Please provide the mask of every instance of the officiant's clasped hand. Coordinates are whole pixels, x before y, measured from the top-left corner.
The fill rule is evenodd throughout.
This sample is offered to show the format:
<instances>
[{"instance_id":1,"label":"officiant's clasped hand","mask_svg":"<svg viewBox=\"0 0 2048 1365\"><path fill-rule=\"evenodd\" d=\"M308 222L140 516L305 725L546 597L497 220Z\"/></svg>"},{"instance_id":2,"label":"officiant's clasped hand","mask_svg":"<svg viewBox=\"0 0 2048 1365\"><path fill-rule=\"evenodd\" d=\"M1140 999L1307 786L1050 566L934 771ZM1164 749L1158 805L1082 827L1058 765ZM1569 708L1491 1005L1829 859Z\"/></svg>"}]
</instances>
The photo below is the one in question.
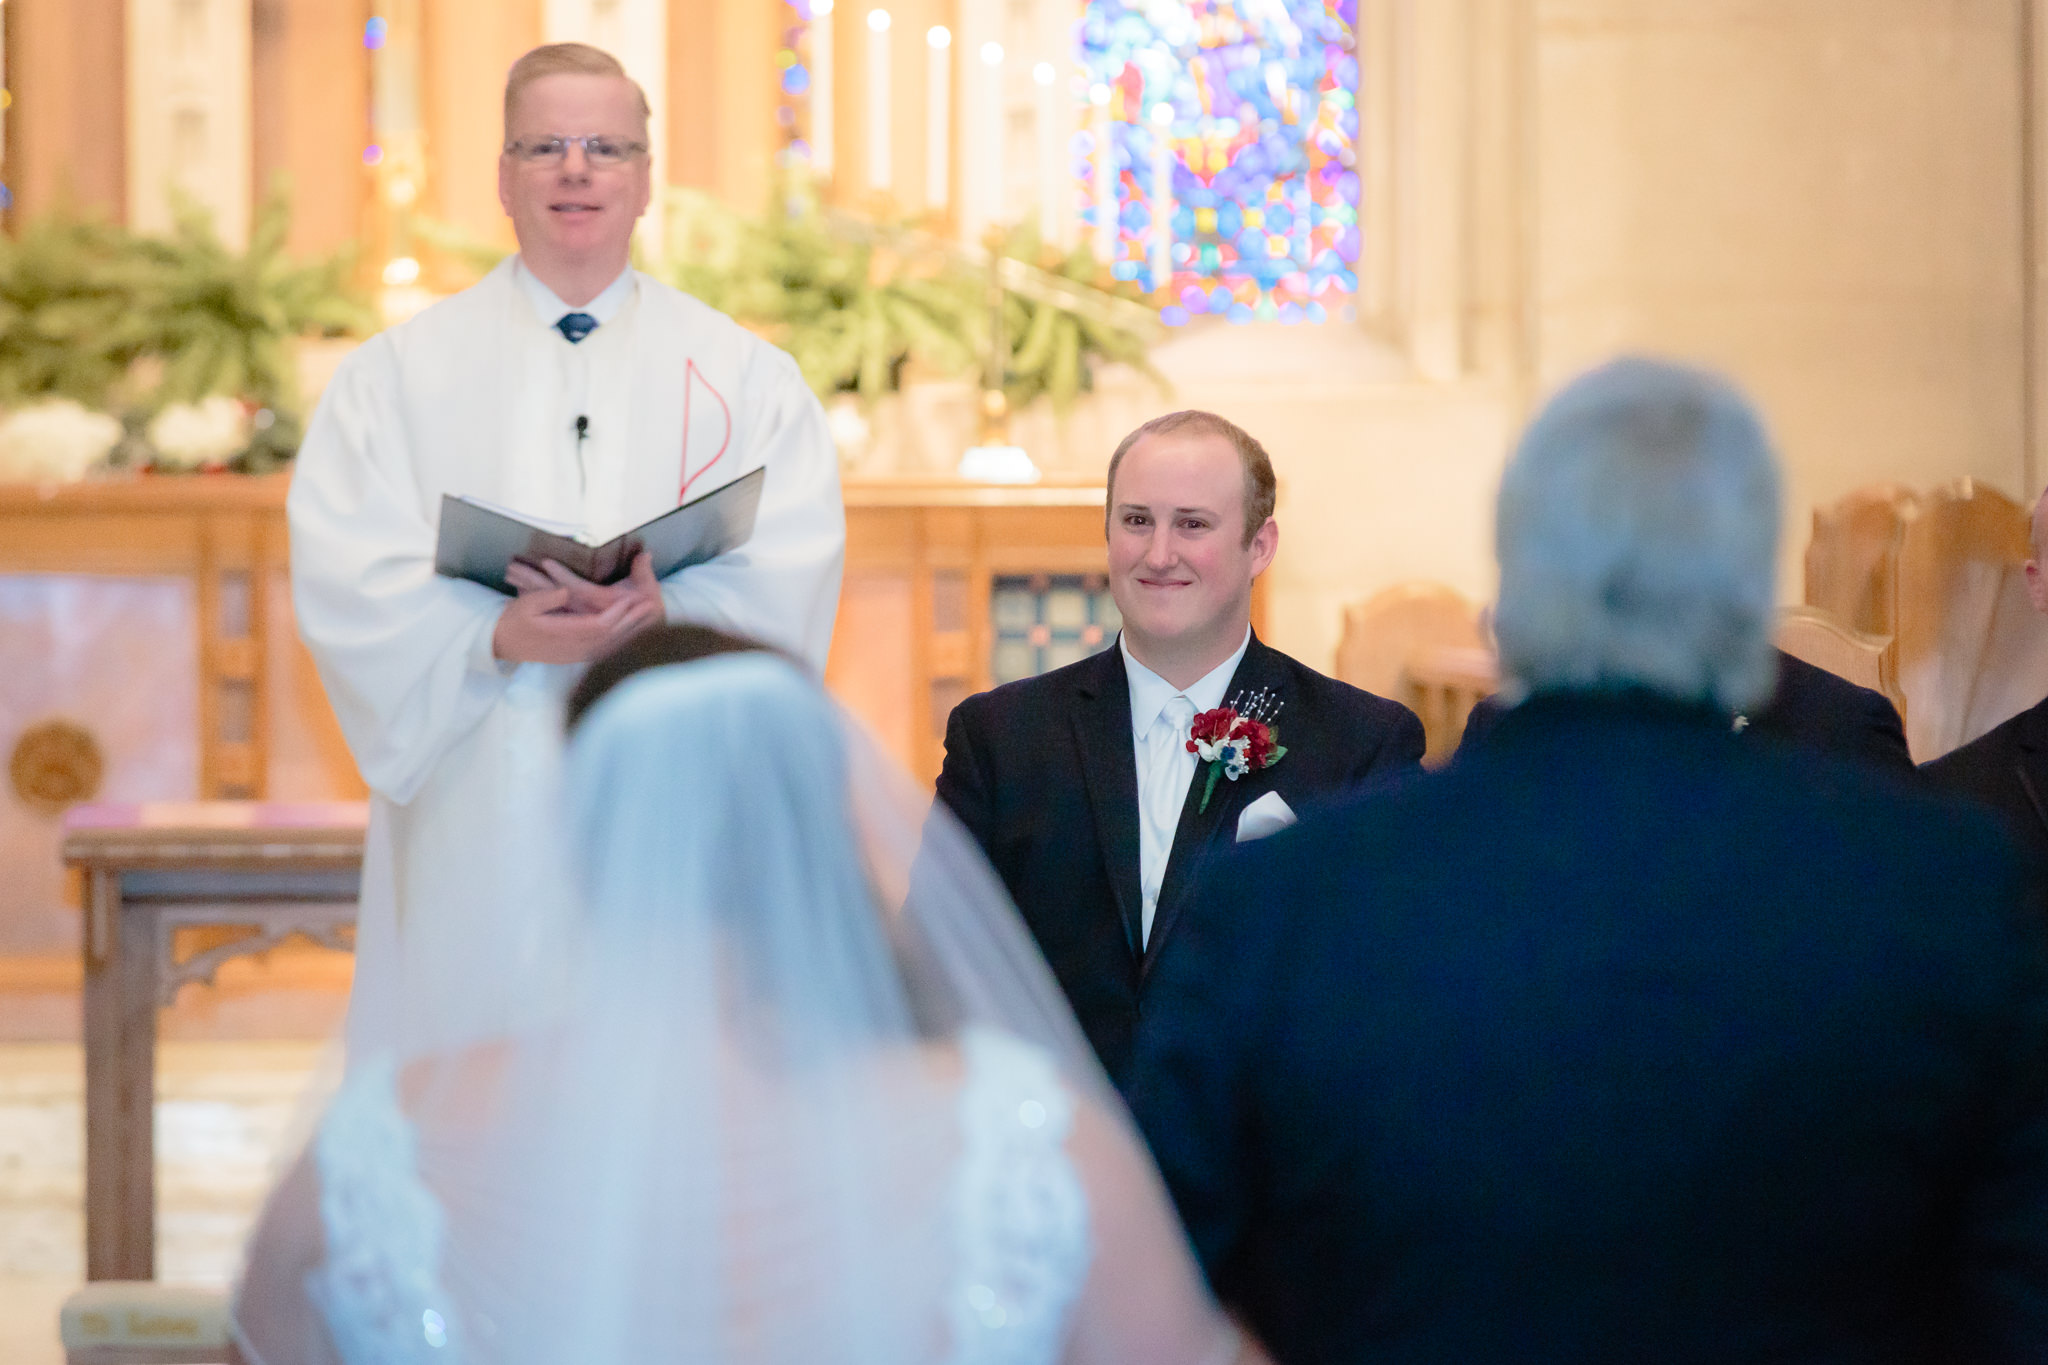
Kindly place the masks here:
<instances>
[{"instance_id":1,"label":"officiant's clasped hand","mask_svg":"<svg viewBox=\"0 0 2048 1365\"><path fill-rule=\"evenodd\" d=\"M644 550L634 557L629 577L608 587L581 578L554 560L543 560L541 570L515 560L506 573L519 594L499 616L492 639L494 657L508 663L574 664L587 662L664 618L665 610L659 581L654 576L651 556Z\"/></svg>"}]
</instances>

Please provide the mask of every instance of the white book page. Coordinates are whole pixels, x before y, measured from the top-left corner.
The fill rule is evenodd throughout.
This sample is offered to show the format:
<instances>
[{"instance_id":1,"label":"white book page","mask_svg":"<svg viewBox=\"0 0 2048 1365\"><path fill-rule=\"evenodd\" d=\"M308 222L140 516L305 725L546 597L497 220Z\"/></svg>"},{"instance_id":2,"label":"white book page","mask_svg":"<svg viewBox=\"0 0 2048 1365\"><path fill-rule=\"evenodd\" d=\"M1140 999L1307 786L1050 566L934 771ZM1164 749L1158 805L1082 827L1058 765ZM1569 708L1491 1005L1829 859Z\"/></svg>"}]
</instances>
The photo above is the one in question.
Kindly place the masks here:
<instances>
[{"instance_id":1,"label":"white book page","mask_svg":"<svg viewBox=\"0 0 2048 1365\"><path fill-rule=\"evenodd\" d=\"M478 497L458 494L457 500L471 505L536 527L547 532L594 546L603 543L589 538L582 523L555 520L531 514Z\"/></svg>"}]
</instances>

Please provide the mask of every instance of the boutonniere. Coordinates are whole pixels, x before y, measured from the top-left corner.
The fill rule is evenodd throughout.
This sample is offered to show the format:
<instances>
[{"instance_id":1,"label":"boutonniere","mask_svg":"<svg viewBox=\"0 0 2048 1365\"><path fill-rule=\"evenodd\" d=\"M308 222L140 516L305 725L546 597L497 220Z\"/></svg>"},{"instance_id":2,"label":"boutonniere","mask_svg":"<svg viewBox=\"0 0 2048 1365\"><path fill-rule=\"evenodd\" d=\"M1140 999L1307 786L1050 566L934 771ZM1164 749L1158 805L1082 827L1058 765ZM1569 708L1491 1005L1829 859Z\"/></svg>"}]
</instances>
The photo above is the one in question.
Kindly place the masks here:
<instances>
[{"instance_id":1,"label":"boutonniere","mask_svg":"<svg viewBox=\"0 0 2048 1365\"><path fill-rule=\"evenodd\" d=\"M1278 743L1277 716L1285 703L1275 703L1269 691L1261 689L1247 697L1241 693L1224 706L1194 716L1186 748L1207 765L1207 776L1198 813L1205 813L1220 775L1235 781L1247 773L1273 766L1288 752Z\"/></svg>"}]
</instances>

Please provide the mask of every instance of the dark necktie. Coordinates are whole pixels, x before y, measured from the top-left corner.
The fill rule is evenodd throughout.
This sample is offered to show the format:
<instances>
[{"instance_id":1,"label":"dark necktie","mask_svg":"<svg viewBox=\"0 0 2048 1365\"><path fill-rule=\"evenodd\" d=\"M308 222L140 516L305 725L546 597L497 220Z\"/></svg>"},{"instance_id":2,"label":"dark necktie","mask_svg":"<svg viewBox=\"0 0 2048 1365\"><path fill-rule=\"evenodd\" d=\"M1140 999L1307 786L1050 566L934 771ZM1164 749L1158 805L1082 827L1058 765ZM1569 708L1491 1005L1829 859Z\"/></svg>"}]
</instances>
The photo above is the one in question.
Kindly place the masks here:
<instances>
[{"instance_id":1,"label":"dark necktie","mask_svg":"<svg viewBox=\"0 0 2048 1365\"><path fill-rule=\"evenodd\" d=\"M594 316L581 312L569 312L559 319L555 326L570 343L579 343L599 325Z\"/></svg>"}]
</instances>

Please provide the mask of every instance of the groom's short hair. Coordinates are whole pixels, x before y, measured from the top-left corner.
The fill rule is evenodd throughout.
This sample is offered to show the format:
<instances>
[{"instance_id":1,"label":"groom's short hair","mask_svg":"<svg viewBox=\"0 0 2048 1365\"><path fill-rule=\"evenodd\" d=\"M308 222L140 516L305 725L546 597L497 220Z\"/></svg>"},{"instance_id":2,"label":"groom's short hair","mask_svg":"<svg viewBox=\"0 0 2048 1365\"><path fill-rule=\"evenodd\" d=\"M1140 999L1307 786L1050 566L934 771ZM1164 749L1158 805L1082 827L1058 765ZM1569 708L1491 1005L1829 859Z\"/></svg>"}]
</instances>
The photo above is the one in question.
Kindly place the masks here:
<instances>
[{"instance_id":1,"label":"groom's short hair","mask_svg":"<svg viewBox=\"0 0 2048 1365\"><path fill-rule=\"evenodd\" d=\"M1243 540L1247 546L1273 514L1277 499L1277 480L1270 458L1260 442L1239 426L1218 414L1201 410L1182 410L1154 418L1136 428L1120 442L1110 460L1106 480L1105 531L1107 535L1114 502L1113 493L1117 471L1126 454L1141 440L1150 435L1190 434L1219 436L1228 441L1239 456L1244 471L1245 487Z\"/></svg>"},{"instance_id":2,"label":"groom's short hair","mask_svg":"<svg viewBox=\"0 0 2048 1365\"><path fill-rule=\"evenodd\" d=\"M1526 430L1502 477L1495 528L1501 587L1493 624L1507 690L1518 693L1557 689L1640 689L1741 714L1768 698L1778 670L1771 647L1780 510L1779 474L1771 444L1756 411L1730 383L1703 370L1634 357L1613 362L1578 378L1553 397Z\"/></svg>"}]
</instances>

